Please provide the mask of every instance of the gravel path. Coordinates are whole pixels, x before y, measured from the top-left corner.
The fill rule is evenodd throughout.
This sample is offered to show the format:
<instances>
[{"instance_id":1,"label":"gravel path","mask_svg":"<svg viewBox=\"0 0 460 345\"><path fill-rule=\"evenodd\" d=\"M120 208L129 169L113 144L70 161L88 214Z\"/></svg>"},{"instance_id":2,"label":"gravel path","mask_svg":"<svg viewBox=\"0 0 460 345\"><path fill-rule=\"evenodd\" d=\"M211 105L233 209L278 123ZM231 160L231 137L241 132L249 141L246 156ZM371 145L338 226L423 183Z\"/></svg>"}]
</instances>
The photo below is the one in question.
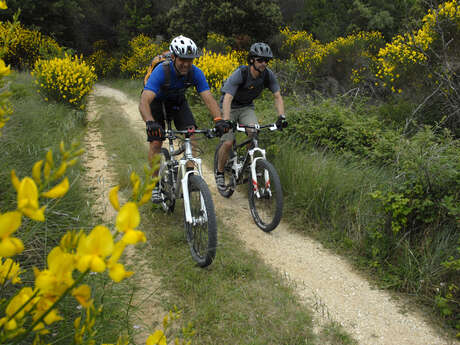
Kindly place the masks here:
<instances>
[{"instance_id":1,"label":"gravel path","mask_svg":"<svg viewBox=\"0 0 460 345\"><path fill-rule=\"evenodd\" d=\"M104 147L101 134L96 123L99 118L104 115L102 107L98 107L94 97L99 95L97 91L90 95L88 103L88 129L84 140L85 150L83 161L86 168L84 180L88 188L95 197L93 208L93 213L101 217L105 225L114 224L117 214L109 202L108 195L110 189L116 185L116 175L110 167L108 155ZM129 315L130 321L133 326L132 332L134 343L139 344L145 344L147 337L161 324L163 317L169 313L161 308L158 296L162 293L160 278L156 276L148 269L149 265L142 262L145 260L142 252L138 252L137 247L127 246L123 258L127 265L127 269L136 272L130 279L136 287L132 293L132 298L129 308ZM125 203L124 197L120 194L120 202Z\"/></svg>"},{"instance_id":2,"label":"gravel path","mask_svg":"<svg viewBox=\"0 0 460 345\"><path fill-rule=\"evenodd\" d=\"M230 199L225 199L217 193L212 172L209 167L204 167L206 180L212 192L218 218L235 231L248 248L255 250L265 261L292 281L302 302L316 310L315 321L317 325L333 320L339 323L362 345L451 345L459 343L440 334L424 321L421 314L413 311L401 313L402 305L393 299L389 293L373 288L369 282L354 271L345 260L327 250L319 243L292 230L286 222L282 222L272 233L266 234L256 227L249 213L246 190L236 191ZM139 135L145 135L145 126L139 114L137 100L131 100L123 92L101 85L95 85L94 95L114 98L119 102L125 115L130 119L134 128L139 129Z\"/></svg>"}]
</instances>

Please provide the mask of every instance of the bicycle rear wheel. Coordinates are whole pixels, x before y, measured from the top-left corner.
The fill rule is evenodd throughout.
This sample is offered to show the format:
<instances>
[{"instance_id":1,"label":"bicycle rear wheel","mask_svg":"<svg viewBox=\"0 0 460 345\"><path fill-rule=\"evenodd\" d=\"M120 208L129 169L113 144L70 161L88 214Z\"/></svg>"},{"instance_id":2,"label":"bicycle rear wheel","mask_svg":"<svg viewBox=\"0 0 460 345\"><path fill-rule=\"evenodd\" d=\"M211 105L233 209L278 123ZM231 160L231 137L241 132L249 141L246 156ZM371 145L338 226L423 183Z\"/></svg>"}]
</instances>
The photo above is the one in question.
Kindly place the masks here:
<instances>
[{"instance_id":1,"label":"bicycle rear wheel","mask_svg":"<svg viewBox=\"0 0 460 345\"><path fill-rule=\"evenodd\" d=\"M188 200L189 198L192 221L188 222L185 216L184 218L186 238L190 247L192 257L200 267L205 267L211 264L215 257L217 244L217 225L214 206L209 189L202 177L195 175L190 175L188 179Z\"/></svg>"},{"instance_id":2,"label":"bicycle rear wheel","mask_svg":"<svg viewBox=\"0 0 460 345\"><path fill-rule=\"evenodd\" d=\"M222 190L218 188L217 189L219 193L223 196L228 198L233 194L235 187L236 182L234 176L232 172L232 168L229 162L228 160L224 168L224 174L226 189ZM216 149L214 157L214 175L216 179L216 177L218 169L218 155L219 151L223 144L223 142L220 142ZM234 157L234 154L233 149L230 153L230 155L229 160Z\"/></svg>"},{"instance_id":3,"label":"bicycle rear wheel","mask_svg":"<svg viewBox=\"0 0 460 345\"><path fill-rule=\"evenodd\" d=\"M257 180L254 181L252 176L249 173L248 186L248 195L250 211L253 218L257 226L266 232L269 232L276 228L281 220L283 204L283 198L281 185L279 177L273 165L264 159L257 159L255 168ZM255 195L258 191L259 196Z\"/></svg>"},{"instance_id":4,"label":"bicycle rear wheel","mask_svg":"<svg viewBox=\"0 0 460 345\"><path fill-rule=\"evenodd\" d=\"M159 173L159 180L158 182L162 200L160 204L165 212L173 212L175 205L175 197L173 187L173 177L168 169L168 164L166 163L170 160L170 155L167 149L161 147L161 154Z\"/></svg>"}]
</instances>

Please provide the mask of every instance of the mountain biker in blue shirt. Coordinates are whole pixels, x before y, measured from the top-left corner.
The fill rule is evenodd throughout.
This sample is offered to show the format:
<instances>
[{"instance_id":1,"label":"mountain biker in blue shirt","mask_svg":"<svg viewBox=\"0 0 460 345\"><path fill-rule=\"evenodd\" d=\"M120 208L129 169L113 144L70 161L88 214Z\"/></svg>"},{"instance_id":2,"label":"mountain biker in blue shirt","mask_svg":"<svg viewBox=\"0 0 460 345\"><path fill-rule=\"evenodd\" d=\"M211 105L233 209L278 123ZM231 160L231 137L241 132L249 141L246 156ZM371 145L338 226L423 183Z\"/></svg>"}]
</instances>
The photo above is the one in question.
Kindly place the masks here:
<instances>
[{"instance_id":1,"label":"mountain biker in blue shirt","mask_svg":"<svg viewBox=\"0 0 460 345\"><path fill-rule=\"evenodd\" d=\"M280 93L280 87L276 77L272 71L267 66L270 60L274 57L270 47L265 43L259 42L253 44L250 48L248 56L248 66L241 66L232 73L222 86L222 93L221 104L223 115L223 121L234 121L244 125L254 125L258 123L254 108L253 100L261 94L264 88L269 88L274 97L275 107L278 113L278 118L276 122L277 127L281 129L287 126L285 115L283 99ZM217 187L221 190L225 190L224 168L232 148L233 141L235 137L232 130L222 136L221 140L223 143L218 155L218 166L216 174L216 181Z\"/></svg>"},{"instance_id":2,"label":"mountain biker in blue shirt","mask_svg":"<svg viewBox=\"0 0 460 345\"><path fill-rule=\"evenodd\" d=\"M140 101L139 110L143 119L146 123L147 139L149 143L149 163L161 151L162 143L165 139L165 116L163 107L168 117L172 118L177 129L182 130L190 128L196 129L196 123L185 96L185 92L188 87L194 86L206 105L217 124L221 119L221 114L218 104L211 93L210 88L202 71L193 64L194 58L199 57L197 46L190 38L179 36L172 40L169 48L171 53L171 61L162 63L156 66L152 72L143 90ZM161 201L159 190L156 186L152 193L152 202L157 203Z\"/></svg>"}]
</instances>

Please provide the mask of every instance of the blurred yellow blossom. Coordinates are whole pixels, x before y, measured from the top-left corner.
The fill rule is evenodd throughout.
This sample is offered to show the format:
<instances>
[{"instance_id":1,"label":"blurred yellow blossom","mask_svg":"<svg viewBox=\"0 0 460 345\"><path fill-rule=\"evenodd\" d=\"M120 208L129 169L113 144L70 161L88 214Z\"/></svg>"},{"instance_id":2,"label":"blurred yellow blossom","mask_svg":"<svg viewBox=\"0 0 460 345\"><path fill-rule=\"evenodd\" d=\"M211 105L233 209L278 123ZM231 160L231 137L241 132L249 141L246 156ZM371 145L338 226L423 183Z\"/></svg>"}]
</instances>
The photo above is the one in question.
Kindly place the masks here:
<instances>
[{"instance_id":1,"label":"blurred yellow blossom","mask_svg":"<svg viewBox=\"0 0 460 345\"><path fill-rule=\"evenodd\" d=\"M94 272L103 272L106 268L105 258L112 254L114 248L113 237L108 228L104 226L96 226L87 237L85 234L80 237L77 251L77 267L80 272L84 272L88 269Z\"/></svg>"},{"instance_id":2,"label":"blurred yellow blossom","mask_svg":"<svg viewBox=\"0 0 460 345\"><path fill-rule=\"evenodd\" d=\"M37 221L45 221L44 213L45 207L39 208L38 199L38 191L35 183L30 177L26 177L20 182L17 194L18 210L28 217Z\"/></svg>"},{"instance_id":3,"label":"blurred yellow blossom","mask_svg":"<svg viewBox=\"0 0 460 345\"><path fill-rule=\"evenodd\" d=\"M149 336L146 342L146 345L167 345L166 338L163 331L161 330L156 330L153 334Z\"/></svg>"},{"instance_id":4,"label":"blurred yellow blossom","mask_svg":"<svg viewBox=\"0 0 460 345\"><path fill-rule=\"evenodd\" d=\"M129 244L134 244L141 241L143 242L147 241L143 232L135 229L140 223L140 215L136 204L132 202L128 202L121 208L119 213L116 219L116 227L120 232L124 232L123 241Z\"/></svg>"},{"instance_id":5,"label":"blurred yellow blossom","mask_svg":"<svg viewBox=\"0 0 460 345\"><path fill-rule=\"evenodd\" d=\"M0 257L0 285L3 285L8 279L13 284L21 283L21 279L20 279L19 275L21 272L20 265L9 258L7 259L3 262L3 258Z\"/></svg>"},{"instance_id":6,"label":"blurred yellow blossom","mask_svg":"<svg viewBox=\"0 0 460 345\"><path fill-rule=\"evenodd\" d=\"M62 182L57 185L47 192L40 194L44 197L49 198L57 198L61 197L66 194L69 188L69 182L67 176Z\"/></svg>"},{"instance_id":7,"label":"blurred yellow blossom","mask_svg":"<svg viewBox=\"0 0 460 345\"><path fill-rule=\"evenodd\" d=\"M15 211L11 212L8 212L4 214L0 214L0 257L8 257L13 256L23 251L24 247L21 240L10 236L12 234L20 227L21 223L21 218L22 216L20 212Z\"/></svg>"}]
</instances>

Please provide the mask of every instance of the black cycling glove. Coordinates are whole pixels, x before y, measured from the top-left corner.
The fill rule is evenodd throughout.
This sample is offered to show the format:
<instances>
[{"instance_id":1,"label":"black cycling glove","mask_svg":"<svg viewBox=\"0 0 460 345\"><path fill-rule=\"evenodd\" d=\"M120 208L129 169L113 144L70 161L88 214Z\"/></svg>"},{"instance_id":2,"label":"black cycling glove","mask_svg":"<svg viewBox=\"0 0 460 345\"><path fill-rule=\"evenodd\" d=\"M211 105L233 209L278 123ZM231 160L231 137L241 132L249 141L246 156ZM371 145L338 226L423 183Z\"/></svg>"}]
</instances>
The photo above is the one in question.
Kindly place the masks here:
<instances>
[{"instance_id":1,"label":"black cycling glove","mask_svg":"<svg viewBox=\"0 0 460 345\"><path fill-rule=\"evenodd\" d=\"M146 121L146 125L147 139L148 142L157 141L161 141L165 140L163 127L158 123L154 121Z\"/></svg>"},{"instance_id":2,"label":"black cycling glove","mask_svg":"<svg viewBox=\"0 0 460 345\"><path fill-rule=\"evenodd\" d=\"M279 115L277 120L276 123L275 123L278 129L281 130L284 128L286 128L288 125L288 121L287 123L285 115Z\"/></svg>"},{"instance_id":3,"label":"black cycling glove","mask_svg":"<svg viewBox=\"0 0 460 345\"><path fill-rule=\"evenodd\" d=\"M219 118L220 119L215 119L215 129L218 136L221 136L226 133L231 129L231 125L230 121Z\"/></svg>"}]
</instances>

